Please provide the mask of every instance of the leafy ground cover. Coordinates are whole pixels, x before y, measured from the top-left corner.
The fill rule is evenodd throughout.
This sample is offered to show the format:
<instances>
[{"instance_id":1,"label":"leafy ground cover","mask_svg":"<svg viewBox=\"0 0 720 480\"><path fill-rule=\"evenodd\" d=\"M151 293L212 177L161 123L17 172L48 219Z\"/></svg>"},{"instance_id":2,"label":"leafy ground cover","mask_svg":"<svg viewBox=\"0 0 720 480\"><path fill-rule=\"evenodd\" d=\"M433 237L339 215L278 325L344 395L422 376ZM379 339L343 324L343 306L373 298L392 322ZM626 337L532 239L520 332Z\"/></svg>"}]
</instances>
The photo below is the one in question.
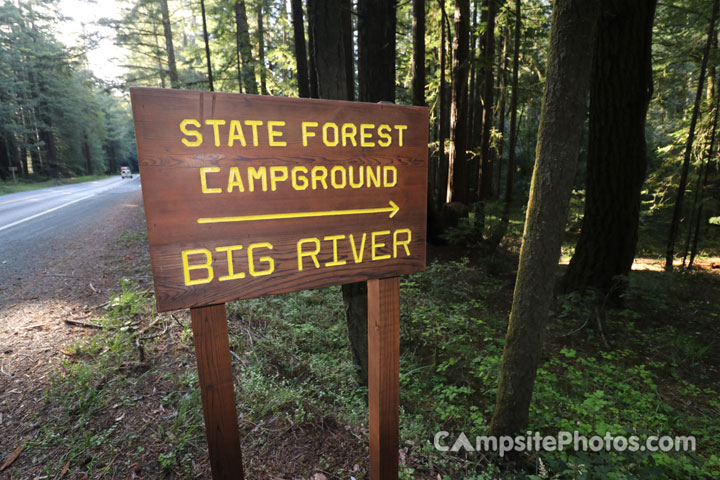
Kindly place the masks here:
<instances>
[{"instance_id":1,"label":"leafy ground cover","mask_svg":"<svg viewBox=\"0 0 720 480\"><path fill-rule=\"evenodd\" d=\"M504 460L487 452L439 451L432 445L435 434L446 430L448 447L461 432L471 439L485 434L494 403L498 369L512 294L516 256L512 251L517 230L503 242L509 246L489 257L457 258L457 248L433 249L427 272L403 278L401 289L401 478L438 479L552 478L569 479L712 479L720 476L720 373L717 362L720 357L720 276L707 269L667 273L648 270L632 272L621 306L605 305L589 295L571 294L558 297L549 322L542 367L538 373L529 430L556 436L561 429L585 435L695 435L696 452L527 452ZM44 395L37 429L23 452L50 478L68 472L81 472L88 478L210 478L189 317L154 313L152 293L132 279L149 274L147 264L139 262L108 301L98 333L67 348L67 359ZM229 328L244 460L248 478L300 478L367 479L367 390L356 383L338 286L228 304ZM127 231L118 240L123 247L144 247L144 235ZM24 478L22 470L10 466L10 478Z\"/></svg>"},{"instance_id":2,"label":"leafy ground cover","mask_svg":"<svg viewBox=\"0 0 720 480\"><path fill-rule=\"evenodd\" d=\"M6 181L0 181L0 195L34 190L64 185L88 182L112 177L108 175L88 176L73 177L47 180L39 182L18 180L18 182Z\"/></svg>"}]
</instances>

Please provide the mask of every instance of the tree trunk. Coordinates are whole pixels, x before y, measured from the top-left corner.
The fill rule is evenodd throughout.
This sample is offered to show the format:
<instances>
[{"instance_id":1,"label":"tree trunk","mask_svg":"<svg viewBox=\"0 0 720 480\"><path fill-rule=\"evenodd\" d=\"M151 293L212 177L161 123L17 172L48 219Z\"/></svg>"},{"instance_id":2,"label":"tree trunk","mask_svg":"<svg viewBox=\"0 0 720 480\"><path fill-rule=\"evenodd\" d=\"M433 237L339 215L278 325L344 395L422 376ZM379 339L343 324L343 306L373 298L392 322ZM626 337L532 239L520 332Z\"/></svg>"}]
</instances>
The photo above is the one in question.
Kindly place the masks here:
<instances>
[{"instance_id":1,"label":"tree trunk","mask_svg":"<svg viewBox=\"0 0 720 480\"><path fill-rule=\"evenodd\" d=\"M709 173L716 143L716 138L718 122L718 115L720 111L720 96L716 95L717 97L715 104L712 123L712 127L708 147L705 153L705 161L703 178L701 182L701 174L703 171L702 165L698 177L698 183L696 199L697 209L694 225L694 231L691 249L690 258L688 265L688 269L692 267L697 251L700 233L700 228L703 218L703 209L704 195L708 182ZM686 260L683 259L683 266Z\"/></svg>"},{"instance_id":2,"label":"tree trunk","mask_svg":"<svg viewBox=\"0 0 720 480\"><path fill-rule=\"evenodd\" d=\"M311 25L312 41L315 52L314 58L319 98L325 99L346 100L348 95L346 76L347 75L345 49L341 47L344 33L338 26L343 24L337 21L342 15L340 2L336 0L313 0L308 2L308 17Z\"/></svg>"},{"instance_id":3,"label":"tree trunk","mask_svg":"<svg viewBox=\"0 0 720 480\"><path fill-rule=\"evenodd\" d=\"M413 21L412 25L413 33L413 60L412 83L413 105L420 106L425 106L425 0L413 0Z\"/></svg>"},{"instance_id":4,"label":"tree trunk","mask_svg":"<svg viewBox=\"0 0 720 480\"><path fill-rule=\"evenodd\" d=\"M466 93L468 73L468 56L469 4L469 0L456 0L454 19L455 27L455 34L453 42L453 59L452 90L450 118L449 176L449 201L469 203L469 190L467 160L467 134Z\"/></svg>"},{"instance_id":5,"label":"tree trunk","mask_svg":"<svg viewBox=\"0 0 720 480\"><path fill-rule=\"evenodd\" d=\"M312 6L313 0L307 0L308 22L308 37L309 59L309 78L310 98L319 98L318 87L318 81L316 65L316 54L315 56L316 49L314 41L314 20L310 12L314 7Z\"/></svg>"},{"instance_id":6,"label":"tree trunk","mask_svg":"<svg viewBox=\"0 0 720 480\"><path fill-rule=\"evenodd\" d=\"M354 57L352 11L352 0L338 0L341 4L343 31L343 47L345 50L346 66L347 100L351 101L355 101L355 93Z\"/></svg>"},{"instance_id":7,"label":"tree trunk","mask_svg":"<svg viewBox=\"0 0 720 480\"><path fill-rule=\"evenodd\" d=\"M516 160L516 153L518 122L517 118L518 102L518 83L520 43L522 26L521 13L521 0L515 0L515 22L513 54L512 79L512 92L510 104L510 130L508 159L505 196L505 205L509 215L509 208L512 202L513 182ZM505 218L505 213L502 218Z\"/></svg>"},{"instance_id":8,"label":"tree trunk","mask_svg":"<svg viewBox=\"0 0 720 480\"><path fill-rule=\"evenodd\" d=\"M169 14L167 0L160 0L160 4L162 17L162 21L168 60L168 69L172 88L179 88L179 80L176 66L176 62Z\"/></svg>"},{"instance_id":9,"label":"tree trunk","mask_svg":"<svg viewBox=\"0 0 720 480\"><path fill-rule=\"evenodd\" d=\"M262 0L257 3L257 32L258 54L260 77L260 91L262 95L268 95L267 84L267 74L265 64L265 52L264 33L263 10L263 2Z\"/></svg>"},{"instance_id":10,"label":"tree trunk","mask_svg":"<svg viewBox=\"0 0 720 480\"><path fill-rule=\"evenodd\" d=\"M512 435L526 428L531 397L542 348L542 338L553 290L553 279L556 271L565 226L577 159L580 149L590 75L594 34L599 12L600 0L555 0L552 14L547 75L538 135L536 159L531 186L512 307L500 371L496 404L489 430L489 436Z\"/></svg>"},{"instance_id":11,"label":"tree trunk","mask_svg":"<svg viewBox=\"0 0 720 480\"><path fill-rule=\"evenodd\" d=\"M85 130L83 133L83 156L85 157L86 165L86 170L88 175L93 175L94 173L88 137Z\"/></svg>"},{"instance_id":12,"label":"tree trunk","mask_svg":"<svg viewBox=\"0 0 720 480\"><path fill-rule=\"evenodd\" d=\"M242 61L242 83L247 94L258 94L258 89L257 82L255 77L254 62L252 55L245 3L245 0L235 0L234 6L236 25L236 38L237 48L240 53Z\"/></svg>"},{"instance_id":13,"label":"tree trunk","mask_svg":"<svg viewBox=\"0 0 720 480\"><path fill-rule=\"evenodd\" d=\"M396 5L394 1L380 0L358 0L358 62L359 100L367 102L387 101L395 103L395 53Z\"/></svg>"},{"instance_id":14,"label":"tree trunk","mask_svg":"<svg viewBox=\"0 0 720 480\"><path fill-rule=\"evenodd\" d=\"M291 0L291 6L293 27L294 39L294 47L297 69L298 91L299 97L306 98L310 96L306 45L304 29L302 0Z\"/></svg>"},{"instance_id":15,"label":"tree trunk","mask_svg":"<svg viewBox=\"0 0 720 480\"><path fill-rule=\"evenodd\" d=\"M204 0L201 0L201 10L203 30L203 35L205 47L206 58L208 77L208 85L210 91L214 91L213 78L212 68L211 61L211 57L207 27L205 7Z\"/></svg>"},{"instance_id":16,"label":"tree trunk","mask_svg":"<svg viewBox=\"0 0 720 480\"><path fill-rule=\"evenodd\" d=\"M439 152L438 179L437 183L438 187L437 207L441 207L446 202L450 200L450 191L448 187L448 172L449 168L445 150L445 142L448 137L448 128L449 124L447 112L446 79L446 33L446 21L449 28L449 21L446 14L444 0L439 0L441 11L440 21L441 25L440 66L440 89L438 93L439 97L438 132Z\"/></svg>"},{"instance_id":17,"label":"tree trunk","mask_svg":"<svg viewBox=\"0 0 720 480\"><path fill-rule=\"evenodd\" d=\"M394 103L395 97L395 34L396 16L395 3L378 0L358 0L358 60L359 100L367 102L389 101ZM342 285L343 298L345 306L349 337L354 360L358 369L359 383L367 386L368 376L367 313L367 282L358 282ZM338 42L329 45L342 45ZM316 43L321 40L316 37Z\"/></svg>"},{"instance_id":18,"label":"tree trunk","mask_svg":"<svg viewBox=\"0 0 720 480\"><path fill-rule=\"evenodd\" d=\"M565 290L597 289L603 296L612 292L615 298L620 292L616 277L630 273L637 243L641 188L644 181L647 164L645 133L645 119L652 92L651 47L653 19L657 0L618 0L604 4L595 46L590 94L589 142L588 152L585 207L581 234L564 280Z\"/></svg>"},{"instance_id":19,"label":"tree trunk","mask_svg":"<svg viewBox=\"0 0 720 480\"><path fill-rule=\"evenodd\" d=\"M720 0L714 0L711 18L708 28L707 40L704 51L698 82L695 101L691 118L679 183L669 234L666 252L666 259L665 270L672 270L673 266L675 244L679 230L679 226L682 214L683 201L686 188L690 162L695 134L695 130L698 118L701 103L707 65L713 37L715 36L715 25L717 20L720 4Z\"/></svg>"},{"instance_id":20,"label":"tree trunk","mask_svg":"<svg viewBox=\"0 0 720 480\"><path fill-rule=\"evenodd\" d=\"M499 141L497 147L497 152L496 157L497 161L496 188L495 187L496 198L500 199L504 147L505 141L505 124L506 110L507 88L508 53L509 33L509 29L505 28L503 32L503 42L502 57L500 65L499 80L499 102L497 120L497 128L499 135Z\"/></svg>"},{"instance_id":21,"label":"tree trunk","mask_svg":"<svg viewBox=\"0 0 720 480\"><path fill-rule=\"evenodd\" d=\"M493 124L494 90L494 72L493 67L495 51L495 39L494 35L496 11L496 0L488 0L487 20L486 24L484 56L483 61L485 75L483 89L483 110L481 152L481 166L479 174L479 189L478 196L481 202L489 200L492 195L492 171L494 160L493 150L491 148L491 131Z\"/></svg>"}]
</instances>

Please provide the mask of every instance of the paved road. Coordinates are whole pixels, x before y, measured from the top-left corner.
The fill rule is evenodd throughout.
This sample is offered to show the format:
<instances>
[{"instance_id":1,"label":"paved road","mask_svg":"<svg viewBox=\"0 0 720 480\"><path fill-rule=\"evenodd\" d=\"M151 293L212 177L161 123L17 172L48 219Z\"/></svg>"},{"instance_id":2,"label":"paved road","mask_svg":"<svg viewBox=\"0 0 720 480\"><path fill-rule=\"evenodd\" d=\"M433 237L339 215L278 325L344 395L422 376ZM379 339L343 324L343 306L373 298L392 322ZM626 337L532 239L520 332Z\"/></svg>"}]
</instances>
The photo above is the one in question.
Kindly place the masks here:
<instances>
[{"instance_id":1,"label":"paved road","mask_svg":"<svg viewBox=\"0 0 720 480\"><path fill-rule=\"evenodd\" d=\"M80 242L93 242L94 225L99 225L111 215L122 216L124 208L137 207L140 203L140 181L137 175L131 180L118 177L98 181L50 188L0 196L0 289L12 280L25 277L29 272L43 268L43 263L69 245L75 246Z\"/></svg>"}]
</instances>

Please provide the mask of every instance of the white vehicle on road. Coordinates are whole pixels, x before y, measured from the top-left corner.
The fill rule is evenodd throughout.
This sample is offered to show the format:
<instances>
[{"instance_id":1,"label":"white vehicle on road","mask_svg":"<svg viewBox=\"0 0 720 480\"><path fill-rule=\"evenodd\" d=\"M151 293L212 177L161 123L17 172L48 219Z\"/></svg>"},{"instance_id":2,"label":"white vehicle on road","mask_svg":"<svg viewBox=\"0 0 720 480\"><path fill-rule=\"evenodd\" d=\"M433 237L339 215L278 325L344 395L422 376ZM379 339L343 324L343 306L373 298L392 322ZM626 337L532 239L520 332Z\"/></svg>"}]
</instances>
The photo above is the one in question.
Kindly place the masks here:
<instances>
[{"instance_id":1,"label":"white vehicle on road","mask_svg":"<svg viewBox=\"0 0 720 480\"><path fill-rule=\"evenodd\" d=\"M127 177L131 178L132 180L133 176L132 172L127 166L123 166L122 168L121 166L121 178L123 179Z\"/></svg>"}]
</instances>

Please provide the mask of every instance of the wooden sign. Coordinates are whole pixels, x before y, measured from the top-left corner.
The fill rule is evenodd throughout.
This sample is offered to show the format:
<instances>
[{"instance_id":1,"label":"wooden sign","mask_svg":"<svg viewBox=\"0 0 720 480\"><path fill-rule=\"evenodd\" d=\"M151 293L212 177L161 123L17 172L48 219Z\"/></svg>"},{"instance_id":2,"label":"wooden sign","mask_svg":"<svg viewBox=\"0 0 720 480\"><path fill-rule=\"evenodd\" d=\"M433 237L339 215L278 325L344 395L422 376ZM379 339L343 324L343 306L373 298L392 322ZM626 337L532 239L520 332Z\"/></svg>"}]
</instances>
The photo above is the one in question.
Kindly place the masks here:
<instances>
[{"instance_id":1,"label":"wooden sign","mask_svg":"<svg viewBox=\"0 0 720 480\"><path fill-rule=\"evenodd\" d=\"M158 311L223 303L232 300L401 275L425 269L428 109L392 105L144 88L131 88L131 96Z\"/></svg>"}]
</instances>

